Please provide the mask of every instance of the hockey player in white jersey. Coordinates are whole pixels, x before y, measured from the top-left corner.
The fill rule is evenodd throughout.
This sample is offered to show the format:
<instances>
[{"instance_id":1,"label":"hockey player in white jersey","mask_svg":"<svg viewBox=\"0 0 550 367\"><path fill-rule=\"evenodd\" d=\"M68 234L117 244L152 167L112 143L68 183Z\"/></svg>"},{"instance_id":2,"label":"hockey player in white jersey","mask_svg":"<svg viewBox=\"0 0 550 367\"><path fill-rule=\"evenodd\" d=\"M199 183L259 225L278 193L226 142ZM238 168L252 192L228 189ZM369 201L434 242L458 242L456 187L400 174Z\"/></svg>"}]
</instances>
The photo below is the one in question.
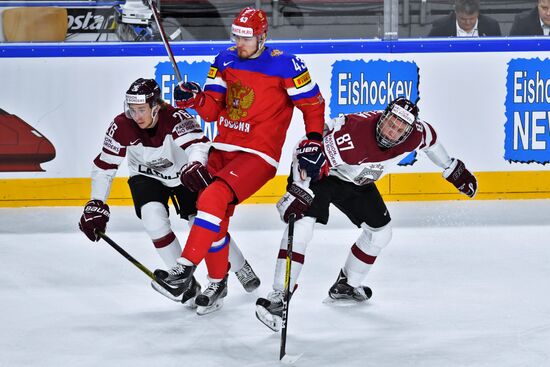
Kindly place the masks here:
<instances>
[{"instance_id":1,"label":"hockey player in white jersey","mask_svg":"<svg viewBox=\"0 0 550 367\"><path fill-rule=\"evenodd\" d=\"M390 214L375 184L392 165L396 164L412 151L419 150L424 152L432 162L443 170L443 177L471 199L477 192L477 180L460 159L450 157L438 139L434 128L426 122L418 119L418 106L409 100L400 97L390 103L385 110L350 114L332 119L327 123L323 140L327 161L303 162L295 158L286 193L277 204L282 219L287 222L291 213L297 215L294 230L293 257L289 287L293 291L304 262L306 247L312 238L315 222L327 224L331 203L346 215L361 231L358 238L350 248L347 259L335 282L328 291L329 298L335 302L364 302L372 296L372 289L362 284L380 252L390 242L392 235ZM287 229L283 236L277 261L272 292L257 300L256 317L275 332L281 328L281 319L287 238ZM327 164L329 175L314 182L302 174L303 167L314 163L321 166Z\"/></svg>"},{"instance_id":2,"label":"hockey player in white jersey","mask_svg":"<svg viewBox=\"0 0 550 367\"><path fill-rule=\"evenodd\" d=\"M136 212L159 255L169 269L181 254L181 246L171 227L169 219L168 201L170 197L178 214L191 225L197 212L195 205L198 193L194 184L197 180L208 180L208 174L200 170L206 163L211 142L203 133L200 125L186 110L173 107L160 99L160 88L154 79L146 79L140 78L135 81L126 92L125 103L125 112L118 115L109 126L104 139L102 151L93 161L91 199L85 206L84 211L78 226L91 241L99 241L98 231L105 231L110 214L107 203L112 182L122 161L127 157L130 177L128 181ZM229 246L230 270L235 273L246 291L251 292L259 286L260 281L244 257L229 233L222 241ZM188 292L175 300L193 306L195 295L200 292L200 285L195 279ZM212 249L223 244L214 243ZM209 312L199 308L197 312ZM160 275L168 276L167 271Z\"/></svg>"}]
</instances>

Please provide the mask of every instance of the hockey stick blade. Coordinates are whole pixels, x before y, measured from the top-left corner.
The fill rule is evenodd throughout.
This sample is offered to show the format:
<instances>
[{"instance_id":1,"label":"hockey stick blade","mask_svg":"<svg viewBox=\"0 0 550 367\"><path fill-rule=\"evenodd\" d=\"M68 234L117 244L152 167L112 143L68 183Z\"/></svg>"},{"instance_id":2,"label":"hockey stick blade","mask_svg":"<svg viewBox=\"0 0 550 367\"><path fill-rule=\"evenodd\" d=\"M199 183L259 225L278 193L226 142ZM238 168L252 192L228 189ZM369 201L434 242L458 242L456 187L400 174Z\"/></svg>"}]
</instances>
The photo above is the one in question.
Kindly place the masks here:
<instances>
[{"instance_id":1,"label":"hockey stick blade","mask_svg":"<svg viewBox=\"0 0 550 367\"><path fill-rule=\"evenodd\" d=\"M280 362L287 365L292 364L294 364L298 359L302 357L303 353L302 353L298 355L285 354L280 360Z\"/></svg>"},{"instance_id":2,"label":"hockey stick blade","mask_svg":"<svg viewBox=\"0 0 550 367\"><path fill-rule=\"evenodd\" d=\"M155 274L142 264L138 261L108 236L103 232L97 231L98 236L101 238L120 254L145 274L164 289L175 297L181 295L181 293L173 289L168 285L161 280L157 278Z\"/></svg>"}]
</instances>

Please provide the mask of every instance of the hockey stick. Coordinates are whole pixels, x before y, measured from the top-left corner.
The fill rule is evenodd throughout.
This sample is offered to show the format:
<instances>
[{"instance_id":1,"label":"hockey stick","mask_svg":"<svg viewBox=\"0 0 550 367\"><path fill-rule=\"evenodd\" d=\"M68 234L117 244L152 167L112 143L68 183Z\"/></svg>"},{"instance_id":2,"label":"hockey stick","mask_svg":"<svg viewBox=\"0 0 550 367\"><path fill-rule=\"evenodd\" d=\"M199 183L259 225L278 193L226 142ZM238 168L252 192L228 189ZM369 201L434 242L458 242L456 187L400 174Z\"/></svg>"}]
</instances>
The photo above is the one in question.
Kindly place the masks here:
<instances>
[{"instance_id":1,"label":"hockey stick","mask_svg":"<svg viewBox=\"0 0 550 367\"><path fill-rule=\"evenodd\" d=\"M176 62L165 32L160 20L160 14L153 0L143 0L144 2L147 1L149 7L152 11L155 22L158 28L164 45L177 78L178 83L181 83L183 80L179 69Z\"/></svg>"},{"instance_id":2,"label":"hockey stick","mask_svg":"<svg viewBox=\"0 0 550 367\"><path fill-rule=\"evenodd\" d=\"M116 243L104 233L100 231L97 231L98 236L108 243L112 247L119 253L139 269L155 282L161 286L170 293L175 296L179 296L179 293L175 290L174 290L169 287L162 281L158 281L156 277L153 272L152 272L146 267L138 261Z\"/></svg>"},{"instance_id":3,"label":"hockey stick","mask_svg":"<svg viewBox=\"0 0 550 367\"><path fill-rule=\"evenodd\" d=\"M303 354L295 355L286 354L286 349L287 329L290 294L290 278L291 274L292 252L295 218L296 218L295 214L290 214L288 222L287 251L286 254L286 266L284 288L284 294L282 316L281 342L280 347L280 361L286 364L291 364L297 361Z\"/></svg>"}]
</instances>

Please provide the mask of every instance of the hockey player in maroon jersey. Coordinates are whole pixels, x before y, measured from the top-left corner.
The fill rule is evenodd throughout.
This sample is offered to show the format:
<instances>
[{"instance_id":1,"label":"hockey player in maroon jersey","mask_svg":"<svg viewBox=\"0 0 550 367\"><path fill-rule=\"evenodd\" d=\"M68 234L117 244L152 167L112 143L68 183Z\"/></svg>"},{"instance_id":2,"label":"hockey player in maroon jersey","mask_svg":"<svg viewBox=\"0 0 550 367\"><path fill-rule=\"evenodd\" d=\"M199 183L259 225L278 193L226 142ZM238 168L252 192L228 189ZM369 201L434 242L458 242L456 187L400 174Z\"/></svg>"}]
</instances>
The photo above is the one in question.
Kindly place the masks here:
<instances>
[{"instance_id":1,"label":"hockey player in maroon jersey","mask_svg":"<svg viewBox=\"0 0 550 367\"><path fill-rule=\"evenodd\" d=\"M179 215L191 223L197 211L196 206L197 194L180 183L180 170L186 171L189 162L198 162L205 163L211 143L204 135L199 123L183 109L174 108L160 99L160 88L154 79L145 79L141 78L134 81L126 93L125 112L115 117L108 129L104 139L102 152L93 161L91 199L86 205L79 223L80 228L91 241L99 241L96 231L104 232L110 215L109 208L106 202L109 195L112 181L120 164L127 156L130 177L128 181L136 212L159 254L167 267L171 267L181 253L181 248L177 238L173 232L169 221L168 198L171 199ZM214 244L213 248L229 244L229 253L231 270L236 272L238 278L248 292L257 288L261 283L231 237L227 235ZM192 298L200 289L198 282L193 279L193 285L187 293L174 300L184 303ZM193 299L187 303L193 307Z\"/></svg>"},{"instance_id":2,"label":"hockey player in maroon jersey","mask_svg":"<svg viewBox=\"0 0 550 367\"><path fill-rule=\"evenodd\" d=\"M303 61L295 56L266 46L268 25L265 11L246 7L236 17L231 28L234 46L218 54L210 68L203 92L196 82L184 82L174 95L178 105L186 108L193 107L205 121L217 121L218 134L214 139L206 168L201 161L188 170L190 180L196 172L195 183L202 190L197 201L198 213L181 256L165 281L167 285L182 292L188 288L195 268L204 258L214 282L218 282L218 286L207 290L202 294L209 296L199 300L209 306L220 307L225 294L227 267L227 247L215 252L209 252L212 243L225 237L235 206L251 196L275 176L287 130L295 107L302 111L307 138L301 144L302 169L314 177L319 175L325 159L321 147L324 122L324 100Z\"/></svg>"},{"instance_id":3,"label":"hockey player in maroon jersey","mask_svg":"<svg viewBox=\"0 0 550 367\"><path fill-rule=\"evenodd\" d=\"M324 137L324 147L329 166L329 175L316 182L303 181L294 165L286 193L277 204L282 219L287 222L290 214L295 214L297 219L294 230L293 257L289 289L294 289L304 261L306 248L312 237L315 223L328 224L329 207L331 203L346 215L362 232L350 249L347 259L336 280L328 292L330 299L337 301L363 302L371 297L373 291L362 283L382 249L389 244L392 234L389 212L375 184L392 165L396 164L412 151L422 150L433 163L443 169L443 177L469 198L475 196L477 189L477 180L460 159L450 157L438 139L434 128L426 122L418 119L418 107L406 98L397 98L383 111L378 111L350 114L330 120L327 124ZM276 264L273 289L266 297L257 299L256 317L275 332L281 328L281 319L287 238L285 230Z\"/></svg>"}]
</instances>

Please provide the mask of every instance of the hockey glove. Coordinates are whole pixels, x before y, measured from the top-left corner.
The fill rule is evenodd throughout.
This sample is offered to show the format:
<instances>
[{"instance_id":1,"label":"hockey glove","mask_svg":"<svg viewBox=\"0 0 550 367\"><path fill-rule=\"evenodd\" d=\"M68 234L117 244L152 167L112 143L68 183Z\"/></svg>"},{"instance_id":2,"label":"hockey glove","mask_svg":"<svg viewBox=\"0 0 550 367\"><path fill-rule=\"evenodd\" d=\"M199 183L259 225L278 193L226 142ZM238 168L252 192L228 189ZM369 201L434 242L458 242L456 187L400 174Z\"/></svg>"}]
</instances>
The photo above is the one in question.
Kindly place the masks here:
<instances>
[{"instance_id":1,"label":"hockey glove","mask_svg":"<svg viewBox=\"0 0 550 367\"><path fill-rule=\"evenodd\" d=\"M313 192L310 189L301 187L294 183L292 183L288 188L286 192L276 205L280 215L281 218L286 224L291 214L295 214L297 220L303 218L306 212L312 204L314 196Z\"/></svg>"},{"instance_id":2,"label":"hockey glove","mask_svg":"<svg viewBox=\"0 0 550 367\"><path fill-rule=\"evenodd\" d=\"M307 140L301 141L296 150L296 158L298 163L299 171L304 173L310 178L312 182L317 181L328 174L328 164L323 149L321 141L312 140ZM300 177L305 181L306 177Z\"/></svg>"},{"instance_id":3,"label":"hockey glove","mask_svg":"<svg viewBox=\"0 0 550 367\"><path fill-rule=\"evenodd\" d=\"M199 84L195 82L183 82L178 85L174 90L174 99L177 107L185 109L186 108L193 108L204 105L205 99L205 95L201 88Z\"/></svg>"},{"instance_id":4,"label":"hockey glove","mask_svg":"<svg viewBox=\"0 0 550 367\"><path fill-rule=\"evenodd\" d=\"M196 192L200 191L205 188L213 181L212 177L205 166L201 162L196 161L185 164L182 168L180 175L180 179L181 183L191 191Z\"/></svg>"},{"instance_id":5,"label":"hockey glove","mask_svg":"<svg viewBox=\"0 0 550 367\"><path fill-rule=\"evenodd\" d=\"M462 161L458 159L453 159L450 166L443 171L443 177L452 184L462 193L472 198L474 197L477 191L477 180L475 176L467 169Z\"/></svg>"},{"instance_id":6,"label":"hockey glove","mask_svg":"<svg viewBox=\"0 0 550 367\"><path fill-rule=\"evenodd\" d=\"M86 203L83 214L80 219L79 226L80 230L92 241L99 241L98 231L104 232L106 228L106 225L109 220L110 215L109 206L100 200L91 200Z\"/></svg>"}]
</instances>

